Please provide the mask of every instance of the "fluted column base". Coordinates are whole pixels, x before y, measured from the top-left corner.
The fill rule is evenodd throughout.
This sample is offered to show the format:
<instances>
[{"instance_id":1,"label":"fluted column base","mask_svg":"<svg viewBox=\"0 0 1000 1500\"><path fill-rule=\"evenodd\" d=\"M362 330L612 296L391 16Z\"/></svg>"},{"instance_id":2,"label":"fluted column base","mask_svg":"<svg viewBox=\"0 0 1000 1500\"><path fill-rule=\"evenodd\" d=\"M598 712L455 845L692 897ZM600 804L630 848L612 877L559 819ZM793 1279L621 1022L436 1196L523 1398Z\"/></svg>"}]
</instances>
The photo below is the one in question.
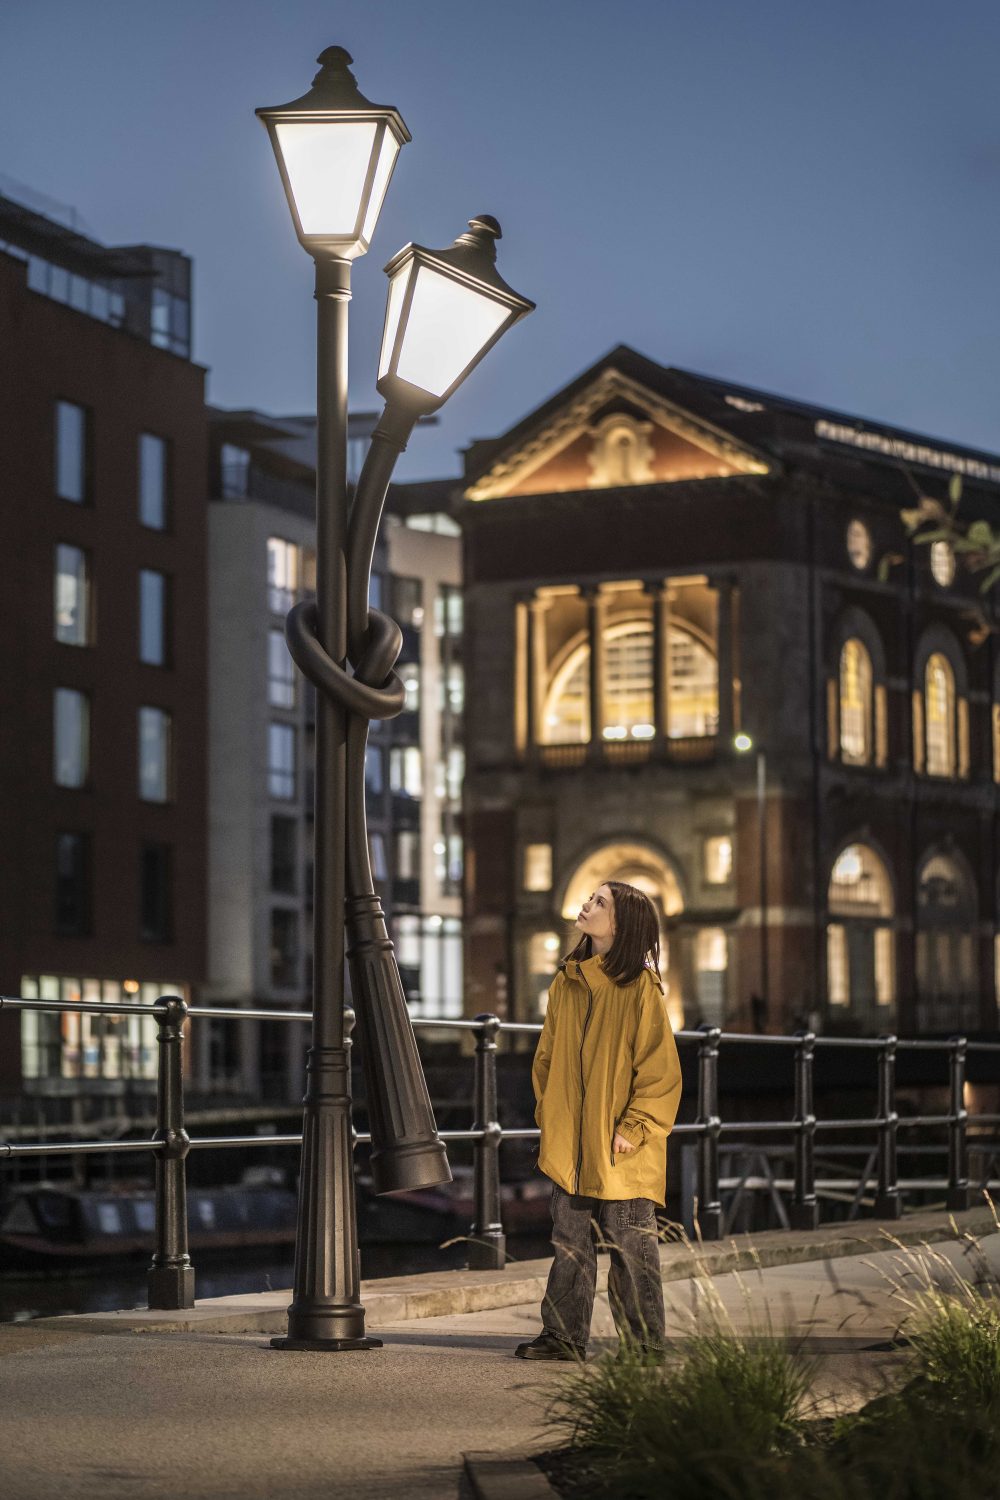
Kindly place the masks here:
<instances>
[{"instance_id":1,"label":"fluted column base","mask_svg":"<svg viewBox=\"0 0 1000 1500\"><path fill-rule=\"evenodd\" d=\"M289 1309L288 1336L271 1339L272 1348L288 1350L343 1351L381 1347L381 1341L365 1335L364 1309L360 1299L360 1259L357 1246L351 1119L349 1052L348 1046L311 1049L308 1055L296 1245L295 1298Z\"/></svg>"}]
</instances>

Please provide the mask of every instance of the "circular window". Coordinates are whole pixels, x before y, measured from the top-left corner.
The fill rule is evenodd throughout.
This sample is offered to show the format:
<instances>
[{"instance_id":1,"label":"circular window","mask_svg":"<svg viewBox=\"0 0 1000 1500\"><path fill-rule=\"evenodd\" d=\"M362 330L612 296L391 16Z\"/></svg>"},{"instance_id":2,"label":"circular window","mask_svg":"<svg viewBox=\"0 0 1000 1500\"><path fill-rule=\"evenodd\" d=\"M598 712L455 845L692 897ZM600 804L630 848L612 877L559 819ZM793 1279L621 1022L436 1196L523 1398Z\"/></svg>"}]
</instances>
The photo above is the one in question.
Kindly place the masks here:
<instances>
[{"instance_id":1,"label":"circular window","mask_svg":"<svg viewBox=\"0 0 1000 1500\"><path fill-rule=\"evenodd\" d=\"M939 540L932 543L930 549L930 560L932 575L938 584L945 587L951 584L954 578L956 567L954 550L949 542L943 540Z\"/></svg>"},{"instance_id":2,"label":"circular window","mask_svg":"<svg viewBox=\"0 0 1000 1500\"><path fill-rule=\"evenodd\" d=\"M847 549L850 560L856 568L863 569L867 567L871 559L872 549L871 533L867 525L859 519L855 518L850 521L847 530Z\"/></svg>"}]
</instances>

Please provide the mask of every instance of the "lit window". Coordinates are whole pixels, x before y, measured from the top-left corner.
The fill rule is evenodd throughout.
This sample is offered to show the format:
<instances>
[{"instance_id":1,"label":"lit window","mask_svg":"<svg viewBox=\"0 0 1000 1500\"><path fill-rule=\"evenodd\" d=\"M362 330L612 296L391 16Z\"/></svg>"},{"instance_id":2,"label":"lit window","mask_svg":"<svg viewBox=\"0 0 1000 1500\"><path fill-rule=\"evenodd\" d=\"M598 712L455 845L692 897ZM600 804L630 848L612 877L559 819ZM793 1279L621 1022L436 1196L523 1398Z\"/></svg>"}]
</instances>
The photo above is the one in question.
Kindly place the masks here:
<instances>
[{"instance_id":1,"label":"lit window","mask_svg":"<svg viewBox=\"0 0 1000 1500\"><path fill-rule=\"evenodd\" d=\"M272 536L267 543L268 607L272 613L286 614L296 602L300 583L300 550L295 544Z\"/></svg>"},{"instance_id":2,"label":"lit window","mask_svg":"<svg viewBox=\"0 0 1000 1500\"><path fill-rule=\"evenodd\" d=\"M872 676L871 660L867 650L860 640L851 638L844 644L840 659L840 757L848 764L866 764L871 760Z\"/></svg>"},{"instance_id":3,"label":"lit window","mask_svg":"<svg viewBox=\"0 0 1000 1500\"><path fill-rule=\"evenodd\" d=\"M80 788L86 784L89 774L90 731L90 708L88 696L74 689L56 688L54 696L54 777L56 785L72 788Z\"/></svg>"},{"instance_id":4,"label":"lit window","mask_svg":"<svg viewBox=\"0 0 1000 1500\"><path fill-rule=\"evenodd\" d=\"M392 578L392 612L400 625L417 630L422 628L424 616L422 580L416 578L397 576Z\"/></svg>"},{"instance_id":5,"label":"lit window","mask_svg":"<svg viewBox=\"0 0 1000 1500\"><path fill-rule=\"evenodd\" d=\"M55 639L66 644L84 646L90 643L89 620L89 575L88 556L81 548L67 544L58 544L56 548L55 586L54 594Z\"/></svg>"},{"instance_id":6,"label":"lit window","mask_svg":"<svg viewBox=\"0 0 1000 1500\"><path fill-rule=\"evenodd\" d=\"M849 523L847 529L847 550L851 562L857 569L862 570L866 568L871 560L872 550L872 542L870 530L866 524L858 518L854 518Z\"/></svg>"},{"instance_id":7,"label":"lit window","mask_svg":"<svg viewBox=\"0 0 1000 1500\"><path fill-rule=\"evenodd\" d=\"M377 746L369 744L366 748L365 757L365 785L367 794L375 796L383 792L384 782L384 755L382 749Z\"/></svg>"},{"instance_id":8,"label":"lit window","mask_svg":"<svg viewBox=\"0 0 1000 1500\"><path fill-rule=\"evenodd\" d=\"M404 712L415 712L419 711L420 691L420 671L419 664L415 662L408 662L397 667L398 674L403 684L405 693L404 704Z\"/></svg>"},{"instance_id":9,"label":"lit window","mask_svg":"<svg viewBox=\"0 0 1000 1500\"><path fill-rule=\"evenodd\" d=\"M167 662L167 604L168 588L166 576L159 572L144 569L139 572L139 653L141 663L163 667Z\"/></svg>"},{"instance_id":10,"label":"lit window","mask_svg":"<svg viewBox=\"0 0 1000 1500\"><path fill-rule=\"evenodd\" d=\"M523 887L528 892L546 892L552 889L552 846L546 842L526 845L524 852Z\"/></svg>"},{"instance_id":11,"label":"lit window","mask_svg":"<svg viewBox=\"0 0 1000 1500\"><path fill-rule=\"evenodd\" d=\"M942 653L936 652L929 657L925 670L924 693L924 712L926 751L925 762L927 775L954 776L956 763L955 705L954 674L950 663Z\"/></svg>"},{"instance_id":12,"label":"lit window","mask_svg":"<svg viewBox=\"0 0 1000 1500\"><path fill-rule=\"evenodd\" d=\"M956 568L955 555L952 545L947 540L939 540L930 544L930 562L932 575L934 579L941 587L948 587L954 580Z\"/></svg>"},{"instance_id":13,"label":"lit window","mask_svg":"<svg viewBox=\"0 0 1000 1500\"><path fill-rule=\"evenodd\" d=\"M144 706L139 709L138 721L139 731L139 798L145 802L166 803L171 793L171 754L172 722L170 714L159 708Z\"/></svg>"},{"instance_id":14,"label":"lit window","mask_svg":"<svg viewBox=\"0 0 1000 1500\"><path fill-rule=\"evenodd\" d=\"M390 789L394 793L417 798L422 797L422 760L420 748L416 746L395 746L390 748L389 756L390 768Z\"/></svg>"},{"instance_id":15,"label":"lit window","mask_svg":"<svg viewBox=\"0 0 1000 1500\"><path fill-rule=\"evenodd\" d=\"M463 628L463 601L461 589L453 585L439 585L435 600L435 632L437 636L461 637Z\"/></svg>"},{"instance_id":16,"label":"lit window","mask_svg":"<svg viewBox=\"0 0 1000 1500\"><path fill-rule=\"evenodd\" d=\"M534 997L537 1017L543 1018L547 1008L548 992L559 962L560 946L558 934L550 930L532 934L528 946L529 992Z\"/></svg>"},{"instance_id":17,"label":"lit window","mask_svg":"<svg viewBox=\"0 0 1000 1500\"><path fill-rule=\"evenodd\" d=\"M292 800L295 795L296 778L295 773L296 739L294 726L272 721L268 726L268 783L269 795L275 799Z\"/></svg>"},{"instance_id":18,"label":"lit window","mask_svg":"<svg viewBox=\"0 0 1000 1500\"><path fill-rule=\"evenodd\" d=\"M420 879L420 835L414 830L399 830L395 836L394 877L399 880L416 881Z\"/></svg>"},{"instance_id":19,"label":"lit window","mask_svg":"<svg viewBox=\"0 0 1000 1500\"><path fill-rule=\"evenodd\" d=\"M271 628L268 637L268 665L269 671L268 702L275 707L290 709L295 707L295 673L294 664L288 651L283 630Z\"/></svg>"},{"instance_id":20,"label":"lit window","mask_svg":"<svg viewBox=\"0 0 1000 1500\"><path fill-rule=\"evenodd\" d=\"M696 939L696 980L698 1001L703 1021L713 1025L722 1025L725 1015L725 996L728 955L725 929L714 927L699 929Z\"/></svg>"},{"instance_id":21,"label":"lit window","mask_svg":"<svg viewBox=\"0 0 1000 1500\"><path fill-rule=\"evenodd\" d=\"M57 498L83 504L88 498L87 489L88 471L87 414L81 406L59 400L56 404L56 429L55 474Z\"/></svg>"},{"instance_id":22,"label":"lit window","mask_svg":"<svg viewBox=\"0 0 1000 1500\"><path fill-rule=\"evenodd\" d=\"M706 884L725 884L731 879L733 846L731 835L719 835L706 838L703 843L703 859L704 879Z\"/></svg>"},{"instance_id":23,"label":"lit window","mask_svg":"<svg viewBox=\"0 0 1000 1500\"><path fill-rule=\"evenodd\" d=\"M157 530L165 530L167 526L168 492L167 459L167 444L163 438L147 433L141 433L139 441L139 519L144 526Z\"/></svg>"},{"instance_id":24,"label":"lit window","mask_svg":"<svg viewBox=\"0 0 1000 1500\"><path fill-rule=\"evenodd\" d=\"M388 868L384 835L380 832L370 832L369 837L369 854L373 877L380 882L388 879Z\"/></svg>"},{"instance_id":25,"label":"lit window","mask_svg":"<svg viewBox=\"0 0 1000 1500\"><path fill-rule=\"evenodd\" d=\"M460 663L451 662L441 672L439 678L441 711L460 716L464 703L464 669Z\"/></svg>"}]
</instances>

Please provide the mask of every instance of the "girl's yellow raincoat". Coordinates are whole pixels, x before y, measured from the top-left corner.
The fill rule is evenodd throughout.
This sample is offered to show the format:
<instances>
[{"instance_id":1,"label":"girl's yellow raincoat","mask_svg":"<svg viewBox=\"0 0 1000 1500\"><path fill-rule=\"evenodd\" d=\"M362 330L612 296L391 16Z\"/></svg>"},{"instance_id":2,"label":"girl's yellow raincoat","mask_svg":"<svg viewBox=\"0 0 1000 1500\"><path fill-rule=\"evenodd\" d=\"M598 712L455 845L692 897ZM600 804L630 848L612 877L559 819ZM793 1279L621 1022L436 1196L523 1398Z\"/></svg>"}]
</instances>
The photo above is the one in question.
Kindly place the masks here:
<instances>
[{"instance_id":1,"label":"girl's yellow raincoat","mask_svg":"<svg viewBox=\"0 0 1000 1500\"><path fill-rule=\"evenodd\" d=\"M619 985L605 975L600 955L580 961L566 960L550 987L546 1016L533 1063L532 1080L537 1103L535 1117L541 1131L539 1169L567 1192L603 1199L647 1198L663 1206L666 1181L666 1138L673 1126L681 1097L681 1068L660 981L648 968L631 984ZM612 1148L616 1131L638 1149L616 1157Z\"/></svg>"}]
</instances>

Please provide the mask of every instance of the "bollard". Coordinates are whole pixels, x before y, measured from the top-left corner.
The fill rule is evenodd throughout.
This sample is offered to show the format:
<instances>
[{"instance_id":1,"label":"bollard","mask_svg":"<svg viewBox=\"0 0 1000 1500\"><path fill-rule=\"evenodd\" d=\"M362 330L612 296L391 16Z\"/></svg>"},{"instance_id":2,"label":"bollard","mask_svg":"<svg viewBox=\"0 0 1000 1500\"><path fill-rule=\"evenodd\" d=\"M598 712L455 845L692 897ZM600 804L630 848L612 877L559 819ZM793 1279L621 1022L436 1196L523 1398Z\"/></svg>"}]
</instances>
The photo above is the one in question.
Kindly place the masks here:
<instances>
[{"instance_id":1,"label":"bollard","mask_svg":"<svg viewBox=\"0 0 1000 1500\"><path fill-rule=\"evenodd\" d=\"M902 1215L903 1204L898 1190L897 1161L898 1116L895 1106L895 1067L897 1040L894 1034L881 1037L878 1058L878 1097L877 1114L879 1119L877 1160L878 1182L874 1211L876 1218L899 1219Z\"/></svg>"},{"instance_id":2,"label":"bollard","mask_svg":"<svg viewBox=\"0 0 1000 1500\"><path fill-rule=\"evenodd\" d=\"M488 1013L477 1016L478 1033L475 1051L475 1116L473 1129L485 1133L474 1142L474 1218L470 1234L468 1264L470 1269L503 1269L506 1261L505 1236L502 1225L498 1150L503 1131L498 1120L496 1057L497 1053L497 1037L501 1024L499 1017Z\"/></svg>"},{"instance_id":3,"label":"bollard","mask_svg":"<svg viewBox=\"0 0 1000 1500\"><path fill-rule=\"evenodd\" d=\"M964 1210L970 1206L971 1194L967 1176L966 1143L967 1114L964 1104L964 1093L967 1038L954 1036L950 1041L951 1054L950 1063L949 1176L946 1205L949 1210Z\"/></svg>"},{"instance_id":4,"label":"bollard","mask_svg":"<svg viewBox=\"0 0 1000 1500\"><path fill-rule=\"evenodd\" d=\"M195 1273L189 1256L186 1193L186 1158L191 1144L184 1126L182 1063L182 1028L188 1008L184 999L169 995L158 1002L166 1008L158 1019L157 1128L152 1139L161 1144L155 1162L156 1247L148 1274L148 1304L150 1309L183 1309L195 1306Z\"/></svg>"},{"instance_id":5,"label":"bollard","mask_svg":"<svg viewBox=\"0 0 1000 1500\"><path fill-rule=\"evenodd\" d=\"M794 1120L800 1127L794 1135L794 1192L790 1218L791 1228L810 1230L818 1227L819 1209L815 1189L815 1139L816 1119L813 1109L813 1068L815 1049L815 1033L811 1032L799 1033L800 1039L795 1049L794 1066Z\"/></svg>"},{"instance_id":6,"label":"bollard","mask_svg":"<svg viewBox=\"0 0 1000 1500\"><path fill-rule=\"evenodd\" d=\"M702 1240L720 1240L722 1231L722 1211L719 1196L718 1144L721 1124L718 1113L718 1063L720 1027L704 1027L698 1056L697 1124L703 1127L698 1139L698 1209L696 1219Z\"/></svg>"}]
</instances>

